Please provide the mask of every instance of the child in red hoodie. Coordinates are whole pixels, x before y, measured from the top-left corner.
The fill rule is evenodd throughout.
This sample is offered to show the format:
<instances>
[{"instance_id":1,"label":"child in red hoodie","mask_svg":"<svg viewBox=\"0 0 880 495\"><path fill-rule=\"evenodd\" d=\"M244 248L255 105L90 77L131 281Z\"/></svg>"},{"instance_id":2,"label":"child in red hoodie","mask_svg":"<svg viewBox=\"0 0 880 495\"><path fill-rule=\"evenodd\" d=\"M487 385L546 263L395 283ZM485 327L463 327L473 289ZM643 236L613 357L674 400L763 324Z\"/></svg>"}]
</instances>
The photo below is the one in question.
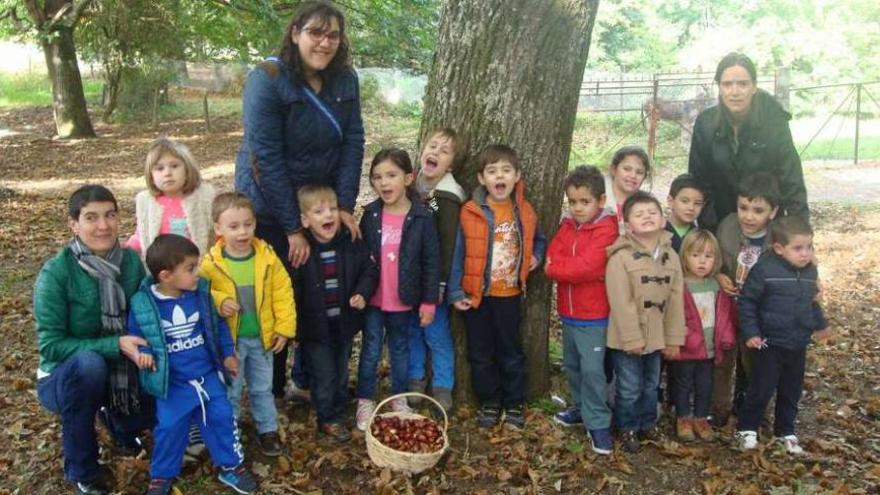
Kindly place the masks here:
<instances>
[{"instance_id":1,"label":"child in red hoodie","mask_svg":"<svg viewBox=\"0 0 880 495\"><path fill-rule=\"evenodd\" d=\"M592 448L596 453L610 455L614 446L610 431L611 412L606 401L607 393L604 365L609 309L605 284L606 250L618 237L616 216L604 208L606 197L604 179L600 171L594 167L578 166L565 178L564 185L569 209L549 247L545 268L547 277L557 282L557 307L563 327L563 360L572 395L573 407L554 416L557 423L567 426L584 424L590 436Z\"/></svg>"},{"instance_id":2,"label":"child in red hoodie","mask_svg":"<svg viewBox=\"0 0 880 495\"><path fill-rule=\"evenodd\" d=\"M713 384L713 367L722 361L723 353L732 350L735 345L736 312L733 301L720 287L715 278L722 264L720 247L715 237L708 230L692 230L683 240L680 255L685 282L684 295L685 318L687 330L685 343L681 348L678 358L670 363L671 391L676 410L676 434L681 441L692 441L698 438L705 441L714 440L714 434L708 420Z\"/></svg>"}]
</instances>

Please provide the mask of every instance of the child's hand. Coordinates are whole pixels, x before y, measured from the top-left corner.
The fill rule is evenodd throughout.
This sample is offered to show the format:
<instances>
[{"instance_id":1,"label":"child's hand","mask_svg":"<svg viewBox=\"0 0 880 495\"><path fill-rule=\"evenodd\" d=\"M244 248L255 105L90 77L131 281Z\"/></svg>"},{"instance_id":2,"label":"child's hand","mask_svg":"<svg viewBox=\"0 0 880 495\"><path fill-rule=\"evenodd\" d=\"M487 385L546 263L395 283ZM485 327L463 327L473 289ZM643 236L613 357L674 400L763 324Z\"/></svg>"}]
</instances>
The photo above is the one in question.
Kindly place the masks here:
<instances>
[{"instance_id":1,"label":"child's hand","mask_svg":"<svg viewBox=\"0 0 880 495\"><path fill-rule=\"evenodd\" d=\"M156 371L154 359L151 354L139 352L136 363L139 369L151 369L152 371Z\"/></svg>"},{"instance_id":2,"label":"child's hand","mask_svg":"<svg viewBox=\"0 0 880 495\"><path fill-rule=\"evenodd\" d=\"M460 311L466 311L472 308L472 304L470 299L469 298L465 298L465 299L458 301L453 304L454 307Z\"/></svg>"},{"instance_id":3,"label":"child's hand","mask_svg":"<svg viewBox=\"0 0 880 495\"><path fill-rule=\"evenodd\" d=\"M280 352L284 349L287 344L288 340L286 337L276 334L273 337L272 346L270 350L276 354Z\"/></svg>"},{"instance_id":4,"label":"child's hand","mask_svg":"<svg viewBox=\"0 0 880 495\"><path fill-rule=\"evenodd\" d=\"M435 312L420 311L419 314L420 319L420 323L419 323L421 327L426 327L433 322L435 316Z\"/></svg>"},{"instance_id":5,"label":"child's hand","mask_svg":"<svg viewBox=\"0 0 880 495\"><path fill-rule=\"evenodd\" d=\"M240 311L241 308L240 305L231 298L226 298L221 304L219 311L221 317L228 318Z\"/></svg>"},{"instance_id":6,"label":"child's hand","mask_svg":"<svg viewBox=\"0 0 880 495\"><path fill-rule=\"evenodd\" d=\"M632 349L626 350L626 354L627 353L631 355L640 355L642 354L644 350L644 346L640 346L640 347Z\"/></svg>"},{"instance_id":7,"label":"child's hand","mask_svg":"<svg viewBox=\"0 0 880 495\"><path fill-rule=\"evenodd\" d=\"M362 294L355 294L350 298L349 303L352 308L359 310L363 310L366 304L365 299Z\"/></svg>"},{"instance_id":8,"label":"child's hand","mask_svg":"<svg viewBox=\"0 0 880 495\"><path fill-rule=\"evenodd\" d=\"M718 273L715 278L721 289L726 293L731 296L739 296L739 290L731 279L726 274Z\"/></svg>"},{"instance_id":9,"label":"child's hand","mask_svg":"<svg viewBox=\"0 0 880 495\"><path fill-rule=\"evenodd\" d=\"M532 271L537 268L539 264L539 260L533 255L532 254L529 266L529 271Z\"/></svg>"},{"instance_id":10,"label":"child's hand","mask_svg":"<svg viewBox=\"0 0 880 495\"><path fill-rule=\"evenodd\" d=\"M225 367L229 373L233 378L237 377L239 369L239 362L238 358L234 355L233 355L226 358L223 363Z\"/></svg>"},{"instance_id":11,"label":"child's hand","mask_svg":"<svg viewBox=\"0 0 880 495\"><path fill-rule=\"evenodd\" d=\"M814 332L813 337L818 341L823 342L833 337L833 332L830 328L826 328L819 331Z\"/></svg>"},{"instance_id":12,"label":"child's hand","mask_svg":"<svg viewBox=\"0 0 880 495\"><path fill-rule=\"evenodd\" d=\"M759 349L763 348L766 344L766 340L760 337L756 337L749 338L745 343L746 347L753 349Z\"/></svg>"},{"instance_id":13,"label":"child's hand","mask_svg":"<svg viewBox=\"0 0 880 495\"><path fill-rule=\"evenodd\" d=\"M551 262L551 258L549 257L547 257L545 261L544 270L545 275L549 275L549 270Z\"/></svg>"},{"instance_id":14,"label":"child's hand","mask_svg":"<svg viewBox=\"0 0 880 495\"><path fill-rule=\"evenodd\" d=\"M665 359L670 360L676 360L679 356L680 346L667 346L663 349L662 353Z\"/></svg>"}]
</instances>

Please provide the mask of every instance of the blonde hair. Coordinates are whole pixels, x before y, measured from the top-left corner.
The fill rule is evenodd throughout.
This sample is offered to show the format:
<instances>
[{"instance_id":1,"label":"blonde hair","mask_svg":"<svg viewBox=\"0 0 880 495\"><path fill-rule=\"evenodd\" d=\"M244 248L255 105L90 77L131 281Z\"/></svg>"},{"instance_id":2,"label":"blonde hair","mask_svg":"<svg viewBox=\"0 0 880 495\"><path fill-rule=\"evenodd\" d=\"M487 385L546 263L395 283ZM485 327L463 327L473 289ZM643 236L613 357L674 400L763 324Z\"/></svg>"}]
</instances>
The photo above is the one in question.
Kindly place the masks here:
<instances>
[{"instance_id":1,"label":"blonde hair","mask_svg":"<svg viewBox=\"0 0 880 495\"><path fill-rule=\"evenodd\" d=\"M217 195L213 200L211 213L213 222L217 224L222 213L230 209L237 208L244 208L250 210L253 215L256 216L256 212L253 204L247 196L239 192L226 192Z\"/></svg>"},{"instance_id":2,"label":"blonde hair","mask_svg":"<svg viewBox=\"0 0 880 495\"><path fill-rule=\"evenodd\" d=\"M314 205L325 201L335 205L337 204L337 196L335 192L331 187L322 185L306 185L299 188L297 192L297 197L300 213L303 214Z\"/></svg>"},{"instance_id":3,"label":"blonde hair","mask_svg":"<svg viewBox=\"0 0 880 495\"><path fill-rule=\"evenodd\" d=\"M722 263L722 255L719 243L716 238L710 231L701 229L696 229L687 233L682 242L680 254L683 272L685 276L693 275L689 269L687 261L689 254L693 252L701 252L711 248L715 255L713 267L707 277L714 277L720 270Z\"/></svg>"},{"instance_id":4,"label":"blonde hair","mask_svg":"<svg viewBox=\"0 0 880 495\"><path fill-rule=\"evenodd\" d=\"M145 178L147 187L154 196L158 196L162 194L153 181L152 176L153 169L161 157L166 154L170 154L183 162L185 171L185 181L181 192L184 196L190 194L201 185L201 177L198 168L192 155L188 147L179 142L164 136L161 136L153 141L149 146L145 162Z\"/></svg>"}]
</instances>

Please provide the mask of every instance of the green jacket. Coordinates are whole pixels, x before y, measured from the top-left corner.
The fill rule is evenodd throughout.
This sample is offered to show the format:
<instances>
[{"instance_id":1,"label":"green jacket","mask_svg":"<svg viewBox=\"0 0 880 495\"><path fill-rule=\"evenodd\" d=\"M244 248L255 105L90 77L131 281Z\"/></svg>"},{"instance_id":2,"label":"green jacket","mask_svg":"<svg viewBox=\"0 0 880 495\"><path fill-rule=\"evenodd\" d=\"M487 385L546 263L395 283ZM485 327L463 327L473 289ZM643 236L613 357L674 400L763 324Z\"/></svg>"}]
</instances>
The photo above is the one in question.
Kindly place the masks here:
<instances>
[{"instance_id":1,"label":"green jacket","mask_svg":"<svg viewBox=\"0 0 880 495\"><path fill-rule=\"evenodd\" d=\"M117 336L102 336L100 300L97 281L81 268L67 246L66 247L44 264L36 280L33 295L33 304L39 352L39 371L45 374L51 373L56 366L77 352L93 351L112 361L121 358ZM145 273L139 258L135 252L125 249L119 281L129 299L136 291Z\"/></svg>"}]
</instances>

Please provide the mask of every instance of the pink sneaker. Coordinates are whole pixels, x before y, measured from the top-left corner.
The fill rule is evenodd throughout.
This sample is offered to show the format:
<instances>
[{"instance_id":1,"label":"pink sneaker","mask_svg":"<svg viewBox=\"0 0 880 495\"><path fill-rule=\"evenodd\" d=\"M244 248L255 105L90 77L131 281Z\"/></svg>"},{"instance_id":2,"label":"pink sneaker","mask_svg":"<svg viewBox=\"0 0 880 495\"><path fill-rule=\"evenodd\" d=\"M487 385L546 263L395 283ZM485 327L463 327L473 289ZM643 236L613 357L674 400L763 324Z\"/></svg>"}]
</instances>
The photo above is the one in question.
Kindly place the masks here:
<instances>
[{"instance_id":1,"label":"pink sneaker","mask_svg":"<svg viewBox=\"0 0 880 495\"><path fill-rule=\"evenodd\" d=\"M404 398L400 398L393 400L390 404L393 412L398 412L411 413L412 411L408 404L407 400Z\"/></svg>"},{"instance_id":2,"label":"pink sneaker","mask_svg":"<svg viewBox=\"0 0 880 495\"><path fill-rule=\"evenodd\" d=\"M375 409L375 402L368 399L358 399L356 415L356 427L361 431L365 431L368 425L368 422Z\"/></svg>"}]
</instances>

